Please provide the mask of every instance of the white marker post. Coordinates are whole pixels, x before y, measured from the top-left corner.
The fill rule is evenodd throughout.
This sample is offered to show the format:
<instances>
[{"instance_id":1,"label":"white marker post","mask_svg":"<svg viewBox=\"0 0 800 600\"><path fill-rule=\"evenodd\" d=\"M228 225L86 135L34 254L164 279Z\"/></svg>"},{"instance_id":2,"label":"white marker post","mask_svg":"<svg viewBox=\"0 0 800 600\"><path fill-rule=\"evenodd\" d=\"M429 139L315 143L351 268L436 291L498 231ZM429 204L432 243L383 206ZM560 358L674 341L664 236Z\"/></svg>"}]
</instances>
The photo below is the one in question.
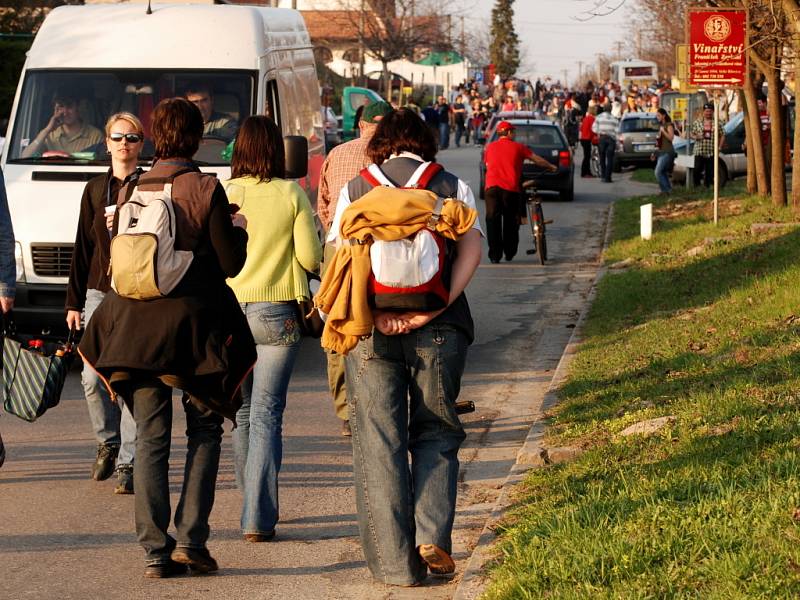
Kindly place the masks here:
<instances>
[{"instance_id":1,"label":"white marker post","mask_svg":"<svg viewBox=\"0 0 800 600\"><path fill-rule=\"evenodd\" d=\"M640 207L640 230L641 238L645 240L650 240L652 236L652 212L653 204L645 204Z\"/></svg>"},{"instance_id":2,"label":"white marker post","mask_svg":"<svg viewBox=\"0 0 800 600\"><path fill-rule=\"evenodd\" d=\"M714 224L718 225L719 181L719 113L718 92L714 91L714 117L713 121L714 133L713 137L714 143L714 198L713 202L714 220Z\"/></svg>"}]
</instances>

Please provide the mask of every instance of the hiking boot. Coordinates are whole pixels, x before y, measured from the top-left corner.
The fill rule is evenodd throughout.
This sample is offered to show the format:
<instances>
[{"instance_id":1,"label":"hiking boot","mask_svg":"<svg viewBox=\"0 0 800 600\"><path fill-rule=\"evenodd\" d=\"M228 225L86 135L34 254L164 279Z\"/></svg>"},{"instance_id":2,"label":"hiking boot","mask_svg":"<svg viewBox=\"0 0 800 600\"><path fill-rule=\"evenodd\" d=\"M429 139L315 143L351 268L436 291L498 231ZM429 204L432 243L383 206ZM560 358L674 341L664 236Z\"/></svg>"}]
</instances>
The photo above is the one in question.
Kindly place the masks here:
<instances>
[{"instance_id":1,"label":"hiking boot","mask_svg":"<svg viewBox=\"0 0 800 600\"><path fill-rule=\"evenodd\" d=\"M218 570L218 565L216 561L210 554L207 548L200 549L183 547L178 547L171 553L171 559L176 562L184 565L188 565L194 573L210 573Z\"/></svg>"},{"instance_id":2,"label":"hiking boot","mask_svg":"<svg viewBox=\"0 0 800 600\"><path fill-rule=\"evenodd\" d=\"M92 468L92 479L96 481L103 481L109 478L114 472L116 458L119 451L119 446L107 444L98 444L97 456Z\"/></svg>"},{"instance_id":3,"label":"hiking boot","mask_svg":"<svg viewBox=\"0 0 800 600\"><path fill-rule=\"evenodd\" d=\"M419 546L418 550L421 558L427 565L432 574L449 574L455 572L455 566L454 562L449 554L441 548L432 544L424 544Z\"/></svg>"},{"instance_id":4,"label":"hiking boot","mask_svg":"<svg viewBox=\"0 0 800 600\"><path fill-rule=\"evenodd\" d=\"M134 493L133 465L129 464L121 465L117 468L117 484L114 490L115 495L116 494L126 495Z\"/></svg>"},{"instance_id":5,"label":"hiking boot","mask_svg":"<svg viewBox=\"0 0 800 600\"><path fill-rule=\"evenodd\" d=\"M186 573L188 569L187 565L178 563L172 560L167 561L169 562L146 565L144 573L144 577L149 578L167 578Z\"/></svg>"},{"instance_id":6,"label":"hiking boot","mask_svg":"<svg viewBox=\"0 0 800 600\"><path fill-rule=\"evenodd\" d=\"M350 437L352 436L352 432L349 420L343 420L342 425L341 431L341 435L346 437Z\"/></svg>"},{"instance_id":7,"label":"hiking boot","mask_svg":"<svg viewBox=\"0 0 800 600\"><path fill-rule=\"evenodd\" d=\"M1 434L0 437L0 467L2 467L4 463L6 457L6 453L4 445Z\"/></svg>"}]
</instances>

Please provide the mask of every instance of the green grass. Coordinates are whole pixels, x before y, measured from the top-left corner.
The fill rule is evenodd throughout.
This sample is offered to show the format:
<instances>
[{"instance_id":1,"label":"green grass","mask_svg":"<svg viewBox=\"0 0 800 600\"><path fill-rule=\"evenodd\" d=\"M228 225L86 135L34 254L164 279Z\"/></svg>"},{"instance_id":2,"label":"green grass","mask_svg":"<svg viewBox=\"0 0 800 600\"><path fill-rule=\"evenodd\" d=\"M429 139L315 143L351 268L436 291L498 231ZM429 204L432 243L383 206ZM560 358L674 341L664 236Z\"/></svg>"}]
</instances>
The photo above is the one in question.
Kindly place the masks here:
<instances>
[{"instance_id":1,"label":"green grass","mask_svg":"<svg viewBox=\"0 0 800 600\"><path fill-rule=\"evenodd\" d=\"M653 168L640 167L633 171L631 178L634 181L641 183L646 183L657 184L657 180L655 176L655 173Z\"/></svg>"},{"instance_id":2,"label":"green grass","mask_svg":"<svg viewBox=\"0 0 800 600\"><path fill-rule=\"evenodd\" d=\"M576 462L534 470L517 490L516 503L502 526L497 558L485 599L592 598L800 598L800 466L800 228L786 228L755 237L749 233L752 222L792 222L791 214L754 198L738 195L736 186L727 187L719 227L709 222L709 202L694 196L621 200L616 206L612 244L605 255L608 262L634 259L629 270L611 270L601 283L584 330L584 340L549 422L548 446L577 445L587 450ZM673 414L676 423L653 437L620 437L618 433L633 422ZM638 239L639 204L652 201L657 215L652 241ZM704 244L702 253L690 257L686 251Z\"/></svg>"}]
</instances>

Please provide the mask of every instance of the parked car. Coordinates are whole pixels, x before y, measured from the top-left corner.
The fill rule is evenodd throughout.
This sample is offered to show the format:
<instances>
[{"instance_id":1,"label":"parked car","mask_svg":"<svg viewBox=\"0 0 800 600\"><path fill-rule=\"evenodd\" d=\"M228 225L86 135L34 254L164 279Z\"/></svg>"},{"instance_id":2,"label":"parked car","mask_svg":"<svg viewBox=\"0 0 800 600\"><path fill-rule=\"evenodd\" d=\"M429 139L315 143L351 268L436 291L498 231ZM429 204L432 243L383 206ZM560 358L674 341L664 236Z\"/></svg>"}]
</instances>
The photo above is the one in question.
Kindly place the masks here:
<instances>
[{"instance_id":1,"label":"parked car","mask_svg":"<svg viewBox=\"0 0 800 600\"><path fill-rule=\"evenodd\" d=\"M531 120L540 118L539 114L532 111L500 111L502 112L493 113L484 129L484 142L491 139L498 124L502 121L511 121L517 119Z\"/></svg>"},{"instance_id":2,"label":"parked car","mask_svg":"<svg viewBox=\"0 0 800 600\"><path fill-rule=\"evenodd\" d=\"M515 140L530 147L535 153L558 167L558 171L554 173L544 173L532 163L524 163L522 177L523 181L534 180L539 191L554 191L559 193L561 200L570 201L574 200L574 164L572 151L560 126L549 121L524 118L504 118L515 127ZM484 198L485 172L484 150L482 149L480 167L480 198ZM494 130L487 142L497 141L498 135Z\"/></svg>"},{"instance_id":3,"label":"parked car","mask_svg":"<svg viewBox=\"0 0 800 600\"><path fill-rule=\"evenodd\" d=\"M614 158L614 169L617 173L626 165L648 165L652 163L652 155L657 150L656 139L659 130L659 126L655 113L628 112L622 116L618 131L618 139L616 152Z\"/></svg>"},{"instance_id":4,"label":"parked car","mask_svg":"<svg viewBox=\"0 0 800 600\"><path fill-rule=\"evenodd\" d=\"M725 138L720 153L720 184L724 185L728 180L747 172L747 158L743 148L745 141L745 135L744 112L734 114L723 127ZM673 142L674 149L678 155L693 155L695 141L676 136ZM677 182L685 182L686 168L682 161L676 161L673 173L673 180Z\"/></svg>"}]
</instances>

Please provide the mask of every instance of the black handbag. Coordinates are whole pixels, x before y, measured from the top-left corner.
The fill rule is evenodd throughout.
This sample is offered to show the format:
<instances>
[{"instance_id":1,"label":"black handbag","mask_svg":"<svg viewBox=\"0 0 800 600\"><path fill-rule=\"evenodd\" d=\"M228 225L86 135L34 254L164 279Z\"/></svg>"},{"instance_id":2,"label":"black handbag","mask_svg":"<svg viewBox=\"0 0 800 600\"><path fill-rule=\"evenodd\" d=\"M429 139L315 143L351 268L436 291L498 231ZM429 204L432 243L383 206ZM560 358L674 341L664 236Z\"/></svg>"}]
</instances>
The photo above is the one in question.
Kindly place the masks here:
<instances>
[{"instance_id":1,"label":"black handbag","mask_svg":"<svg viewBox=\"0 0 800 600\"><path fill-rule=\"evenodd\" d=\"M313 298L315 291L318 287L320 280L319 276L313 273L307 273L309 284L309 288L312 299L308 300L297 300L298 323L302 336L311 337L317 339L321 337L324 327L324 322L321 317L318 310L314 307Z\"/></svg>"},{"instance_id":2,"label":"black handbag","mask_svg":"<svg viewBox=\"0 0 800 600\"><path fill-rule=\"evenodd\" d=\"M4 315L3 332L2 365L3 379L2 392L5 411L31 423L43 415L46 411L59 403L65 380L75 358L74 340L75 330L70 331L68 341L63 344L38 340L34 336L18 335L11 313Z\"/></svg>"}]
</instances>

